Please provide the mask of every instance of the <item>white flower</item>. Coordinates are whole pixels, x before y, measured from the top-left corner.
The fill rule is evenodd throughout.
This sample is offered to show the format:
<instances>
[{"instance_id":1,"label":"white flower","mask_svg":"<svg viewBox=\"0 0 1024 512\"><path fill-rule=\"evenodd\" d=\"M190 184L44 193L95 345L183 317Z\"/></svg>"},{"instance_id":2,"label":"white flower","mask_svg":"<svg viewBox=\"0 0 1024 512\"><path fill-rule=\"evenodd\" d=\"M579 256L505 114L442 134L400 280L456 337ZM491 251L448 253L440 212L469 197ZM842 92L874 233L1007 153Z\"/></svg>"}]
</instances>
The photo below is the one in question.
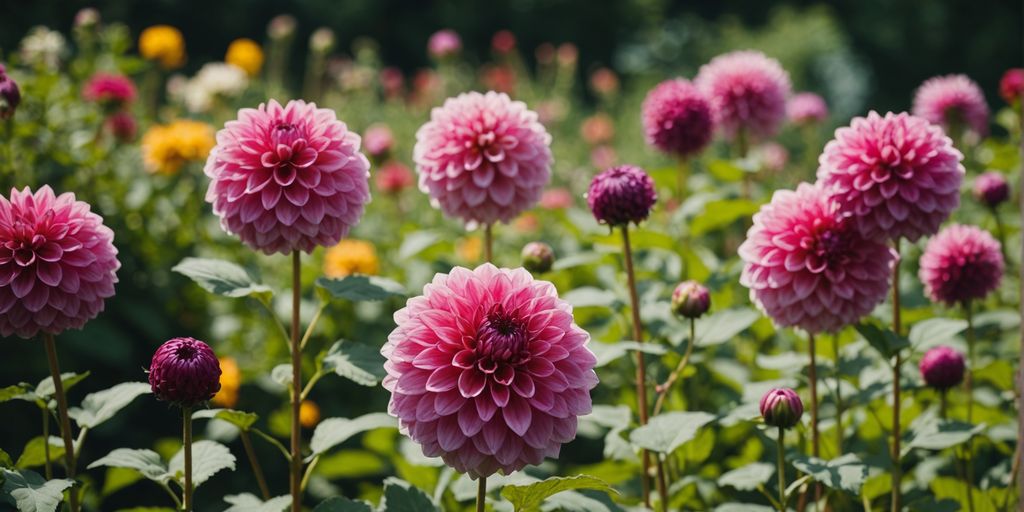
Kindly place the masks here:
<instances>
[{"instance_id":1,"label":"white flower","mask_svg":"<svg viewBox=\"0 0 1024 512\"><path fill-rule=\"evenodd\" d=\"M220 62L212 62L204 65L197 74L180 89L180 97L189 111L199 113L208 111L217 97L235 97L244 91L248 85L248 77L244 70L236 66Z\"/></svg>"},{"instance_id":2,"label":"white flower","mask_svg":"<svg viewBox=\"0 0 1024 512\"><path fill-rule=\"evenodd\" d=\"M35 64L40 63L50 67L57 67L66 49L66 41L63 35L44 26L35 26L21 42L20 54L23 61Z\"/></svg>"}]
</instances>

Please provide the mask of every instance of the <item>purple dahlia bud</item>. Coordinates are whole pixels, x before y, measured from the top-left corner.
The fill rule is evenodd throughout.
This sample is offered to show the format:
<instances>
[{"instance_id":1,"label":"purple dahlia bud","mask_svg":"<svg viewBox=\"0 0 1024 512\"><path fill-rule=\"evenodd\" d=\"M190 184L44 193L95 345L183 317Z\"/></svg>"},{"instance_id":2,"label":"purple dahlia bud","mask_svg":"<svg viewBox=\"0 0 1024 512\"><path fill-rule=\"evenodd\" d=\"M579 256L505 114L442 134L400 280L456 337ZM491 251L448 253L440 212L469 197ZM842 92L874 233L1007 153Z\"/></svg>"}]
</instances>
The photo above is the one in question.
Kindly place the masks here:
<instances>
[{"instance_id":1,"label":"purple dahlia bud","mask_svg":"<svg viewBox=\"0 0 1024 512\"><path fill-rule=\"evenodd\" d=\"M708 289L701 284L695 281L689 280L681 283L674 289L671 300L671 308L674 314L684 317L692 319L700 317L710 309L710 295Z\"/></svg>"},{"instance_id":2,"label":"purple dahlia bud","mask_svg":"<svg viewBox=\"0 0 1024 512\"><path fill-rule=\"evenodd\" d=\"M554 254L553 250L548 244L541 242L530 242L524 246L521 254L523 267L531 273L541 273L548 272L552 267L554 260Z\"/></svg>"},{"instance_id":3,"label":"purple dahlia bud","mask_svg":"<svg viewBox=\"0 0 1024 512\"><path fill-rule=\"evenodd\" d=\"M7 74L4 66L0 63L0 119L7 119L11 118L20 103L21 97L19 88L16 82Z\"/></svg>"},{"instance_id":4,"label":"purple dahlia bud","mask_svg":"<svg viewBox=\"0 0 1024 512\"><path fill-rule=\"evenodd\" d=\"M640 222L648 217L657 199L653 179L641 168L628 164L608 169L595 177L591 183L586 198L589 206L597 221L613 226L617 226Z\"/></svg>"},{"instance_id":5,"label":"purple dahlia bud","mask_svg":"<svg viewBox=\"0 0 1024 512\"><path fill-rule=\"evenodd\" d=\"M211 399L219 391L221 370L218 360L212 349L204 342L188 337L171 339L160 346L154 354L149 371L149 380L154 394L160 400L170 402L183 407L191 407Z\"/></svg>"},{"instance_id":6,"label":"purple dahlia bud","mask_svg":"<svg viewBox=\"0 0 1024 512\"><path fill-rule=\"evenodd\" d=\"M798 424L803 413L803 404L796 392L788 388L774 388L767 392L760 401L760 411L765 423L769 425L788 429Z\"/></svg>"},{"instance_id":7,"label":"purple dahlia bud","mask_svg":"<svg viewBox=\"0 0 1024 512\"><path fill-rule=\"evenodd\" d=\"M929 386L939 390L946 390L959 384L963 380L965 369L965 360L963 354L948 346L938 346L926 352L919 364L919 369L924 380Z\"/></svg>"},{"instance_id":8,"label":"purple dahlia bud","mask_svg":"<svg viewBox=\"0 0 1024 512\"><path fill-rule=\"evenodd\" d=\"M994 208L1009 198L1010 192L1009 186L1004 176L1000 173L991 171L982 174L975 179L973 192L975 199L985 204L990 208Z\"/></svg>"}]
</instances>

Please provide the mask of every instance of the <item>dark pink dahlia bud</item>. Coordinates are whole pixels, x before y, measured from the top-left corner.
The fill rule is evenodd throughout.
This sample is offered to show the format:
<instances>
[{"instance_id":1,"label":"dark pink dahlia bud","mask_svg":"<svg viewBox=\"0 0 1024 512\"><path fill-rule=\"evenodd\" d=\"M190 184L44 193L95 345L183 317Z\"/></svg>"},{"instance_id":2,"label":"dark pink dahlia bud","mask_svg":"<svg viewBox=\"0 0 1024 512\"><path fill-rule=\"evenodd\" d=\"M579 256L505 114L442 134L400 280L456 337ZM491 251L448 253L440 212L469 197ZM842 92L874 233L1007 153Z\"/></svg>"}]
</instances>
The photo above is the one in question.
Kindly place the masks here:
<instances>
[{"instance_id":1,"label":"dark pink dahlia bud","mask_svg":"<svg viewBox=\"0 0 1024 512\"><path fill-rule=\"evenodd\" d=\"M586 197L589 206L597 221L614 227L643 221L648 217L657 199L654 181L641 167L626 165L611 168L599 174L591 181Z\"/></svg>"},{"instance_id":2,"label":"dark pink dahlia bud","mask_svg":"<svg viewBox=\"0 0 1024 512\"><path fill-rule=\"evenodd\" d=\"M710 104L698 88L685 79L671 79L661 83L648 93L642 105L642 119L647 143L666 153L684 157L698 153L706 147L713 137L714 123Z\"/></svg>"},{"instance_id":3,"label":"dark pink dahlia bud","mask_svg":"<svg viewBox=\"0 0 1024 512\"><path fill-rule=\"evenodd\" d=\"M149 380L154 394L159 400L166 401L184 407L191 407L210 400L220 389L220 380L221 370L219 362L214 352L206 343L192 338L172 338L160 346L153 356L149 370Z\"/></svg>"},{"instance_id":4,"label":"dark pink dahlia bud","mask_svg":"<svg viewBox=\"0 0 1024 512\"><path fill-rule=\"evenodd\" d=\"M949 305L961 304L971 300L982 299L998 287L1004 272L1004 261L1002 256L1000 243L987 232L976 227L955 224L946 228L930 240L920 260L919 277L924 285L925 293L931 300Z\"/></svg>"},{"instance_id":5,"label":"dark pink dahlia bud","mask_svg":"<svg viewBox=\"0 0 1024 512\"><path fill-rule=\"evenodd\" d=\"M137 94L135 85L128 77L118 74L99 72L92 76L83 87L82 94L85 100L99 104L105 108L112 109L119 109L125 107L135 100Z\"/></svg>"},{"instance_id":6,"label":"dark pink dahlia bud","mask_svg":"<svg viewBox=\"0 0 1024 512\"><path fill-rule=\"evenodd\" d=\"M804 409L801 399L794 390L787 388L774 388L764 394L760 401L760 412L766 425L788 429L798 425Z\"/></svg>"},{"instance_id":7,"label":"dark pink dahlia bud","mask_svg":"<svg viewBox=\"0 0 1024 512\"><path fill-rule=\"evenodd\" d=\"M20 90L16 82L6 73L6 69L3 64L0 64L0 119L8 119L12 117L17 108L20 103L21 97Z\"/></svg>"},{"instance_id":8,"label":"dark pink dahlia bud","mask_svg":"<svg viewBox=\"0 0 1024 512\"><path fill-rule=\"evenodd\" d=\"M827 105L824 99L820 96L814 93L808 92L803 92L793 96L787 103L787 116L792 123L798 125L810 125L820 123L826 120L829 114Z\"/></svg>"},{"instance_id":9,"label":"dark pink dahlia bud","mask_svg":"<svg viewBox=\"0 0 1024 512\"><path fill-rule=\"evenodd\" d=\"M929 386L938 390L945 390L957 386L963 380L965 369L965 358L961 353L948 346L938 346L925 353L918 365L923 379Z\"/></svg>"},{"instance_id":10,"label":"dark pink dahlia bud","mask_svg":"<svg viewBox=\"0 0 1024 512\"><path fill-rule=\"evenodd\" d=\"M701 284L695 281L690 280L680 283L674 290L671 299L671 310L677 315L691 319L700 317L708 311L711 303L709 290Z\"/></svg>"},{"instance_id":11,"label":"dark pink dahlia bud","mask_svg":"<svg viewBox=\"0 0 1024 512\"><path fill-rule=\"evenodd\" d=\"M1013 68L1006 71L1000 81L999 88L1001 97L1010 105L1016 105L1024 94L1024 68Z\"/></svg>"},{"instance_id":12,"label":"dark pink dahlia bud","mask_svg":"<svg viewBox=\"0 0 1024 512\"><path fill-rule=\"evenodd\" d=\"M105 122L108 129L114 136L117 140L123 143L128 143L134 141L137 131L137 124L133 115L126 111L115 113L107 118Z\"/></svg>"},{"instance_id":13,"label":"dark pink dahlia bud","mask_svg":"<svg viewBox=\"0 0 1024 512\"><path fill-rule=\"evenodd\" d=\"M1010 192L1009 185L1002 173L990 171L980 175L975 179L973 191L975 199L993 209L1009 198Z\"/></svg>"},{"instance_id":14,"label":"dark pink dahlia bud","mask_svg":"<svg viewBox=\"0 0 1024 512\"><path fill-rule=\"evenodd\" d=\"M555 257L554 252L549 244L534 241L525 245L521 253L523 267L532 273L543 273L551 270Z\"/></svg>"}]
</instances>

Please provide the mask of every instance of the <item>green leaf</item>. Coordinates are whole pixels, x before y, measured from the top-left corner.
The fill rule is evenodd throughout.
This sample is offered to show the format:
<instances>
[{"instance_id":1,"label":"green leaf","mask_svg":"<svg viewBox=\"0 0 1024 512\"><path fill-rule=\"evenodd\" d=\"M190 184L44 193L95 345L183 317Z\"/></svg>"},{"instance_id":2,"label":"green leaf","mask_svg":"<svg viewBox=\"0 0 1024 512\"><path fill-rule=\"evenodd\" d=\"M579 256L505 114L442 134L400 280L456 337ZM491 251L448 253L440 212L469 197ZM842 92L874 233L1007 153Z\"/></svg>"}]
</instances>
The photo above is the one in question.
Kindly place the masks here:
<instances>
[{"instance_id":1,"label":"green leaf","mask_svg":"<svg viewBox=\"0 0 1024 512\"><path fill-rule=\"evenodd\" d=\"M718 480L718 486L730 486L742 491L751 491L756 490L759 486L767 483L777 469L770 464L754 462L730 471L722 475Z\"/></svg>"},{"instance_id":2,"label":"green leaf","mask_svg":"<svg viewBox=\"0 0 1024 512\"><path fill-rule=\"evenodd\" d=\"M628 427L631 419L631 412L628 406L624 405L615 406L595 404L592 408L592 413L581 418L581 420L590 421L607 428L616 429L620 429Z\"/></svg>"},{"instance_id":3,"label":"green leaf","mask_svg":"<svg viewBox=\"0 0 1024 512\"><path fill-rule=\"evenodd\" d=\"M380 510L390 512L419 512L436 511L437 507L433 504L431 500L424 492L408 483L393 477L388 477L384 483L384 494L381 504Z\"/></svg>"},{"instance_id":4,"label":"green leaf","mask_svg":"<svg viewBox=\"0 0 1024 512\"><path fill-rule=\"evenodd\" d=\"M828 461L813 457L797 456L791 462L796 469L809 475L816 481L824 484L831 488L848 492L858 496L862 486L867 477L867 466L861 463L859 459L854 454L848 454L838 458Z\"/></svg>"},{"instance_id":5,"label":"green leaf","mask_svg":"<svg viewBox=\"0 0 1024 512\"><path fill-rule=\"evenodd\" d=\"M273 290L269 287L260 283L257 276L239 265L226 261L214 259L187 257L171 270L187 276L208 292L223 296L237 298L253 296L267 301L273 294Z\"/></svg>"},{"instance_id":6,"label":"green leaf","mask_svg":"<svg viewBox=\"0 0 1024 512\"><path fill-rule=\"evenodd\" d=\"M291 388L292 384L292 365L286 363L284 364L280 364L274 367L271 371L271 379L275 382L283 386L287 389Z\"/></svg>"},{"instance_id":7,"label":"green leaf","mask_svg":"<svg viewBox=\"0 0 1024 512\"><path fill-rule=\"evenodd\" d=\"M947 344L961 332L967 328L967 323L965 320L944 318L930 318L916 323L911 327L908 337L910 344L917 350L921 350L943 344Z\"/></svg>"},{"instance_id":8,"label":"green leaf","mask_svg":"<svg viewBox=\"0 0 1024 512\"><path fill-rule=\"evenodd\" d=\"M403 286L392 280L377 276L351 275L339 279L318 278L315 284L330 293L334 298L345 299L351 301L377 301L386 299L393 296L405 296L406 292Z\"/></svg>"},{"instance_id":9,"label":"green leaf","mask_svg":"<svg viewBox=\"0 0 1024 512\"><path fill-rule=\"evenodd\" d=\"M133 484L143 478L142 474L134 469L115 467L111 467L107 469L103 485L101 491L101 495L105 497Z\"/></svg>"},{"instance_id":10,"label":"green leaf","mask_svg":"<svg viewBox=\"0 0 1024 512\"><path fill-rule=\"evenodd\" d=\"M596 252L585 252L562 257L556 259L552 266L552 270L562 270L587 265L601 261L606 256Z\"/></svg>"},{"instance_id":11,"label":"green leaf","mask_svg":"<svg viewBox=\"0 0 1024 512\"><path fill-rule=\"evenodd\" d=\"M662 453L670 453L683 444L693 439L700 428L714 420L715 416L705 412L668 412L651 418L648 424L634 429L630 434L630 442L635 446Z\"/></svg>"},{"instance_id":12,"label":"green leaf","mask_svg":"<svg viewBox=\"0 0 1024 512\"><path fill-rule=\"evenodd\" d=\"M331 418L324 420L316 427L310 443L311 450L314 456L323 453L337 445L342 443L357 434L379 428L397 428L397 420L386 413L371 413L354 419L338 418Z\"/></svg>"},{"instance_id":13,"label":"green leaf","mask_svg":"<svg viewBox=\"0 0 1024 512\"><path fill-rule=\"evenodd\" d=\"M501 492L502 496L512 503L516 512L532 512L539 511L541 506L547 498L564 491L587 489L600 491L611 494L619 494L615 490L602 480L586 475L580 475L572 477L552 477L542 481L526 485L509 485L504 487Z\"/></svg>"},{"instance_id":14,"label":"green leaf","mask_svg":"<svg viewBox=\"0 0 1024 512\"><path fill-rule=\"evenodd\" d=\"M383 367L384 359L380 352L379 348L344 340L338 340L329 349L323 359L323 367L325 371L332 371L336 374L364 386L376 386L387 374Z\"/></svg>"},{"instance_id":15,"label":"green leaf","mask_svg":"<svg viewBox=\"0 0 1024 512\"><path fill-rule=\"evenodd\" d=\"M77 423L81 427L93 428L109 419L139 396L150 393L152 388L149 383L135 382L120 383L108 389L87 395L82 402L81 407L70 408L69 414Z\"/></svg>"},{"instance_id":16,"label":"green leaf","mask_svg":"<svg viewBox=\"0 0 1024 512\"><path fill-rule=\"evenodd\" d=\"M14 463L8 453L1 449L0 450L0 468L7 468L9 469L14 467Z\"/></svg>"},{"instance_id":17,"label":"green leaf","mask_svg":"<svg viewBox=\"0 0 1024 512\"><path fill-rule=\"evenodd\" d=\"M20 469L41 466L45 464L46 458L44 439L41 435L30 440L25 446L22 453L19 457L15 466ZM58 462L62 461L65 451L62 438L54 436L50 436L49 441L49 456L51 462L57 461Z\"/></svg>"},{"instance_id":18,"label":"green leaf","mask_svg":"<svg viewBox=\"0 0 1024 512\"><path fill-rule=\"evenodd\" d=\"M337 496L327 499L316 506L312 512L374 512L371 505L362 501L354 501L344 497Z\"/></svg>"},{"instance_id":19,"label":"green leaf","mask_svg":"<svg viewBox=\"0 0 1024 512\"><path fill-rule=\"evenodd\" d=\"M132 469L148 479L158 482L165 483L173 477L169 474L167 466L156 452L148 449L137 449L119 448L112 451L107 455L90 464L86 469L93 469L99 467L108 467Z\"/></svg>"},{"instance_id":20,"label":"green leaf","mask_svg":"<svg viewBox=\"0 0 1024 512\"><path fill-rule=\"evenodd\" d=\"M957 446L966 442L972 437L979 434L985 430L986 424L973 425L965 422L953 420L944 420L936 418L931 418L914 425L912 429L912 438L904 450L908 451L913 448L918 448L930 450L941 450Z\"/></svg>"},{"instance_id":21,"label":"green leaf","mask_svg":"<svg viewBox=\"0 0 1024 512\"><path fill-rule=\"evenodd\" d=\"M443 240L443 236L437 232L429 231L417 231L404 236L403 241L399 249L398 254L398 259L407 259L418 254L430 247L439 243Z\"/></svg>"},{"instance_id":22,"label":"green leaf","mask_svg":"<svg viewBox=\"0 0 1024 512\"><path fill-rule=\"evenodd\" d=\"M697 346L706 346L717 345L730 340L749 327L760 318L760 314L755 310L748 308L739 308L720 311L697 320L695 325L697 341Z\"/></svg>"},{"instance_id":23,"label":"green leaf","mask_svg":"<svg viewBox=\"0 0 1024 512\"><path fill-rule=\"evenodd\" d=\"M47 481L37 473L28 470L19 472L3 469L4 482L2 490L4 494L9 495L14 498L19 512L55 512L59 504L63 499L63 491L71 487L74 482L69 479L58 479Z\"/></svg>"},{"instance_id":24,"label":"green leaf","mask_svg":"<svg viewBox=\"0 0 1024 512\"><path fill-rule=\"evenodd\" d=\"M747 199L724 199L708 202L702 212L694 218L690 225L691 236L696 237L730 226L740 219L750 217L759 210L759 205Z\"/></svg>"},{"instance_id":25,"label":"green leaf","mask_svg":"<svg viewBox=\"0 0 1024 512\"><path fill-rule=\"evenodd\" d=\"M855 326L856 330L860 333L862 337L886 359L894 357L901 350L909 347L910 343L906 338L898 335L890 329L882 327L878 324L873 322L862 322Z\"/></svg>"},{"instance_id":26,"label":"green leaf","mask_svg":"<svg viewBox=\"0 0 1024 512\"><path fill-rule=\"evenodd\" d=\"M0 404L14 399L18 399L29 392L29 386L26 384L18 384L0 388Z\"/></svg>"},{"instance_id":27,"label":"green leaf","mask_svg":"<svg viewBox=\"0 0 1024 512\"><path fill-rule=\"evenodd\" d=\"M639 343L635 341L622 341L624 342L610 343L593 342L587 345L595 355L597 359L596 367L603 367L620 358L635 351L642 351L643 353L661 356L668 352L664 346L652 343Z\"/></svg>"},{"instance_id":28,"label":"green leaf","mask_svg":"<svg viewBox=\"0 0 1024 512\"><path fill-rule=\"evenodd\" d=\"M561 298L570 304L575 308L594 307L600 307L612 309L616 308L619 302L616 296L613 292L595 287L587 286L574 289L563 295Z\"/></svg>"},{"instance_id":29,"label":"green leaf","mask_svg":"<svg viewBox=\"0 0 1024 512\"><path fill-rule=\"evenodd\" d=\"M254 413L229 409L205 409L193 413L193 418L206 419L216 419L225 421L235 426L244 431L248 431L254 423L258 420L259 416Z\"/></svg>"},{"instance_id":30,"label":"green leaf","mask_svg":"<svg viewBox=\"0 0 1024 512\"><path fill-rule=\"evenodd\" d=\"M224 501L232 506L223 512L281 512L286 509L291 505L291 496L280 496L272 498L265 502L251 493L244 493L237 495L228 495L224 497Z\"/></svg>"},{"instance_id":31,"label":"green leaf","mask_svg":"<svg viewBox=\"0 0 1024 512\"><path fill-rule=\"evenodd\" d=\"M63 388L66 394L75 384L80 382L90 375L88 371L80 374L69 372L60 374ZM38 383L33 393L40 397L48 397L55 394L55 389L52 377L50 375Z\"/></svg>"},{"instance_id":32,"label":"green leaf","mask_svg":"<svg viewBox=\"0 0 1024 512\"><path fill-rule=\"evenodd\" d=\"M743 179L746 174L744 170L732 161L724 159L715 159L708 162L707 167L708 172L719 180L727 182L737 182Z\"/></svg>"},{"instance_id":33,"label":"green leaf","mask_svg":"<svg viewBox=\"0 0 1024 512\"><path fill-rule=\"evenodd\" d=\"M236 466L236 459L227 447L215 441L203 440L192 443L192 477L193 485L197 488L217 473L226 469L234 470ZM171 460L168 467L170 472L179 482L183 481L184 465L184 450L180 450Z\"/></svg>"}]
</instances>

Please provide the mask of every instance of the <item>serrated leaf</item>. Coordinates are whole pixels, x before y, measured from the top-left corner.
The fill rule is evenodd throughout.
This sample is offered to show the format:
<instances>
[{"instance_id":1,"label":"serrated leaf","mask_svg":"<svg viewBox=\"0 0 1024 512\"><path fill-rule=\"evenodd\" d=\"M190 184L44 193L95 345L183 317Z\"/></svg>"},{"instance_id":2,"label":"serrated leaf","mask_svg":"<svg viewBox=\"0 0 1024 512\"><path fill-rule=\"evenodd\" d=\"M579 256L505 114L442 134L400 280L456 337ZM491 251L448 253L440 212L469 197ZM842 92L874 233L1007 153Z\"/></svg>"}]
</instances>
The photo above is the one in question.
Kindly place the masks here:
<instances>
[{"instance_id":1,"label":"serrated leaf","mask_svg":"<svg viewBox=\"0 0 1024 512\"><path fill-rule=\"evenodd\" d=\"M321 422L316 428L312 437L310 445L313 455L321 454L343 442L355 435L363 432L379 428L397 428L397 420L386 413L371 413L354 419L338 418L329 418Z\"/></svg>"},{"instance_id":2,"label":"serrated leaf","mask_svg":"<svg viewBox=\"0 0 1024 512\"><path fill-rule=\"evenodd\" d=\"M596 367L602 367L635 351L640 351L645 353L660 356L668 352L664 346L652 343L639 343L635 341L622 341L624 342L610 343L593 342L587 345L595 355L597 359Z\"/></svg>"},{"instance_id":3,"label":"serrated leaf","mask_svg":"<svg viewBox=\"0 0 1024 512\"><path fill-rule=\"evenodd\" d=\"M856 325L855 328L868 343L887 359L895 356L897 352L910 346L910 342L904 337L898 335L890 329L882 327L876 323L870 322L863 322Z\"/></svg>"},{"instance_id":4,"label":"serrated leaf","mask_svg":"<svg viewBox=\"0 0 1024 512\"><path fill-rule=\"evenodd\" d=\"M634 429L630 434L630 442L635 446L662 453L670 453L683 444L693 439L700 428L714 420L715 416L705 412L671 412L661 414L650 419L648 424Z\"/></svg>"},{"instance_id":5,"label":"serrated leaf","mask_svg":"<svg viewBox=\"0 0 1024 512\"><path fill-rule=\"evenodd\" d=\"M863 484L867 477L867 466L861 463L859 459L853 454L848 454L838 458L828 461L813 457L797 456L791 462L796 469L807 474L816 481L824 484L833 489L841 490L858 495Z\"/></svg>"},{"instance_id":6,"label":"serrated leaf","mask_svg":"<svg viewBox=\"0 0 1024 512\"><path fill-rule=\"evenodd\" d=\"M542 481L526 485L509 485L504 487L501 492L502 496L512 503L516 512L537 512L546 499L560 492L585 489L601 491L610 494L618 494L616 490L600 479L585 474L572 477L552 477Z\"/></svg>"},{"instance_id":7,"label":"serrated leaf","mask_svg":"<svg viewBox=\"0 0 1024 512\"><path fill-rule=\"evenodd\" d=\"M354 501L344 497L336 496L323 501L314 508L312 512L374 512L371 505L362 501Z\"/></svg>"},{"instance_id":8,"label":"serrated leaf","mask_svg":"<svg viewBox=\"0 0 1024 512\"><path fill-rule=\"evenodd\" d=\"M335 298L343 299L351 301L379 301L395 296L405 296L406 292L403 286L392 280L377 276L350 275L340 279L319 278L316 282L317 286L327 291Z\"/></svg>"},{"instance_id":9,"label":"serrated leaf","mask_svg":"<svg viewBox=\"0 0 1024 512\"><path fill-rule=\"evenodd\" d=\"M962 421L934 419L925 420L915 425L912 430L912 438L905 449L918 448L930 450L941 450L965 443L972 437L979 434L985 430L986 424L973 425Z\"/></svg>"},{"instance_id":10,"label":"serrated leaf","mask_svg":"<svg viewBox=\"0 0 1024 512\"><path fill-rule=\"evenodd\" d=\"M223 296L235 298L254 296L267 300L273 295L273 290L269 287L260 283L258 277L241 266L231 262L216 259L188 257L171 269L188 277L205 290L211 293Z\"/></svg>"},{"instance_id":11,"label":"serrated leaf","mask_svg":"<svg viewBox=\"0 0 1024 512\"><path fill-rule=\"evenodd\" d=\"M253 494L247 493L237 495L228 495L224 497L224 501L232 506L223 512L281 512L286 509L291 505L291 496L278 496L264 502Z\"/></svg>"},{"instance_id":12,"label":"serrated leaf","mask_svg":"<svg viewBox=\"0 0 1024 512\"><path fill-rule=\"evenodd\" d=\"M150 384L139 382L120 383L108 389L87 395L82 402L81 407L74 407L69 410L69 414L80 427L94 428L98 425L109 419L139 396L150 393L151 389Z\"/></svg>"},{"instance_id":13,"label":"serrated leaf","mask_svg":"<svg viewBox=\"0 0 1024 512\"><path fill-rule=\"evenodd\" d=\"M157 453L148 449L137 449L119 448L112 451L107 455L89 464L88 469L100 467L111 467L132 469L148 479L159 482L167 482L171 477L168 471L168 467Z\"/></svg>"},{"instance_id":14,"label":"serrated leaf","mask_svg":"<svg viewBox=\"0 0 1024 512\"><path fill-rule=\"evenodd\" d=\"M72 372L61 373L61 380L63 388L66 394L75 384L80 382L90 375L89 371L79 374ZM55 389L52 377L48 376L38 383L34 390L34 394L40 397L48 397L55 394Z\"/></svg>"},{"instance_id":15,"label":"serrated leaf","mask_svg":"<svg viewBox=\"0 0 1024 512\"><path fill-rule=\"evenodd\" d=\"M229 409L205 409L193 413L193 418L206 419L216 419L228 422L242 430L248 431L254 423L258 420L259 416L254 413Z\"/></svg>"},{"instance_id":16,"label":"serrated leaf","mask_svg":"<svg viewBox=\"0 0 1024 512\"><path fill-rule=\"evenodd\" d=\"M381 510L389 512L421 512L436 511L437 508L423 491L406 482L390 476L384 483L384 494L381 504Z\"/></svg>"},{"instance_id":17,"label":"serrated leaf","mask_svg":"<svg viewBox=\"0 0 1024 512\"><path fill-rule=\"evenodd\" d=\"M35 467L44 465L46 461L46 454L43 436L38 436L30 440L25 446L15 465L19 469ZM56 461L62 461L65 451L62 438L54 436L49 436L49 457L51 462Z\"/></svg>"},{"instance_id":18,"label":"serrated leaf","mask_svg":"<svg viewBox=\"0 0 1024 512\"><path fill-rule=\"evenodd\" d=\"M718 480L718 486L730 486L742 491L752 491L769 481L777 469L770 464L764 463L751 463L730 471L722 475Z\"/></svg>"},{"instance_id":19,"label":"serrated leaf","mask_svg":"<svg viewBox=\"0 0 1024 512\"><path fill-rule=\"evenodd\" d=\"M917 350L921 350L939 345L948 343L960 333L967 328L967 322L961 319L939 318L930 318L916 323L911 328L908 335L909 343Z\"/></svg>"},{"instance_id":20,"label":"serrated leaf","mask_svg":"<svg viewBox=\"0 0 1024 512\"><path fill-rule=\"evenodd\" d=\"M73 481L69 479L58 479L47 481L37 473L30 471L13 471L2 469L4 480L2 489L3 493L14 498L19 512L55 512L58 506L63 499L63 491L73 486Z\"/></svg>"},{"instance_id":21,"label":"serrated leaf","mask_svg":"<svg viewBox=\"0 0 1024 512\"><path fill-rule=\"evenodd\" d=\"M192 477L193 485L197 488L217 473L226 469L234 470L236 466L236 459L227 447L215 441L203 440L192 443ZM183 481L184 461L184 450L180 450L171 460L168 466L170 472L179 482Z\"/></svg>"},{"instance_id":22,"label":"serrated leaf","mask_svg":"<svg viewBox=\"0 0 1024 512\"><path fill-rule=\"evenodd\" d=\"M323 368L363 386L376 386L387 374L383 367L384 359L378 348L364 344L343 340L337 340L329 349L323 359Z\"/></svg>"},{"instance_id":23,"label":"serrated leaf","mask_svg":"<svg viewBox=\"0 0 1024 512\"><path fill-rule=\"evenodd\" d=\"M747 328L760 318L760 314L755 310L748 308L740 308L720 311L697 320L696 325L697 346L706 346L717 345L730 340Z\"/></svg>"}]
</instances>

